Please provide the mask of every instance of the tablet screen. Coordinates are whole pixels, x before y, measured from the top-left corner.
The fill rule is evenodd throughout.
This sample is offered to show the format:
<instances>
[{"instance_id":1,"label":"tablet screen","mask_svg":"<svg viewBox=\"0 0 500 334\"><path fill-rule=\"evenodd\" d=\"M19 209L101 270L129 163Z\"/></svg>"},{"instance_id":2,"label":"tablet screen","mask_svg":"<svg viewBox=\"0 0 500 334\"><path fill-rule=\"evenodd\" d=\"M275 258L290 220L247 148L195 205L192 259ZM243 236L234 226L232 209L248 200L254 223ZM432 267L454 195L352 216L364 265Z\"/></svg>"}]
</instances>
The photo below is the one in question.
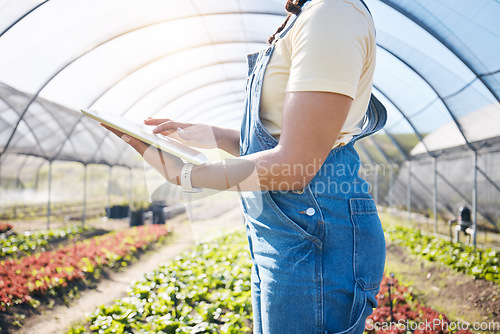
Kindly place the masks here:
<instances>
[{"instance_id":1,"label":"tablet screen","mask_svg":"<svg viewBox=\"0 0 500 334\"><path fill-rule=\"evenodd\" d=\"M81 109L83 114L104 124L127 134L148 144L156 147L168 153L183 159L194 164L200 165L205 163L207 161L207 157L201 152L193 148L168 137L158 134L152 133L152 128L149 130L138 124L125 118L122 116L114 113L91 110L85 109Z\"/></svg>"}]
</instances>

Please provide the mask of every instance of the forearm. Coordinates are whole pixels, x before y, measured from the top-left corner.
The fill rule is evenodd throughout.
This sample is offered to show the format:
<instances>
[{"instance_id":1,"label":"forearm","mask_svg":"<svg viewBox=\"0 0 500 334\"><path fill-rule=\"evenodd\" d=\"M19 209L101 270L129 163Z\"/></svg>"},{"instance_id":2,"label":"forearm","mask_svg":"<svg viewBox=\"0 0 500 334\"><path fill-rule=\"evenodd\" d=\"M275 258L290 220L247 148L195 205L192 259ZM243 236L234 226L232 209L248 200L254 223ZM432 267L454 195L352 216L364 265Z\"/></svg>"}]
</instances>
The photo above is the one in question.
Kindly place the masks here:
<instances>
[{"instance_id":1,"label":"forearm","mask_svg":"<svg viewBox=\"0 0 500 334\"><path fill-rule=\"evenodd\" d=\"M194 167L191 176L192 185L196 187L223 190L256 191L264 191L281 190L286 191L303 189L312 178L321 165L306 167L306 163L289 154L279 147L259 152L234 159L227 159L222 162L220 162Z\"/></svg>"},{"instance_id":2,"label":"forearm","mask_svg":"<svg viewBox=\"0 0 500 334\"><path fill-rule=\"evenodd\" d=\"M240 154L239 148L240 136L240 131L226 128L214 127L214 134L216 138L218 148L219 148L234 156L239 156Z\"/></svg>"}]
</instances>

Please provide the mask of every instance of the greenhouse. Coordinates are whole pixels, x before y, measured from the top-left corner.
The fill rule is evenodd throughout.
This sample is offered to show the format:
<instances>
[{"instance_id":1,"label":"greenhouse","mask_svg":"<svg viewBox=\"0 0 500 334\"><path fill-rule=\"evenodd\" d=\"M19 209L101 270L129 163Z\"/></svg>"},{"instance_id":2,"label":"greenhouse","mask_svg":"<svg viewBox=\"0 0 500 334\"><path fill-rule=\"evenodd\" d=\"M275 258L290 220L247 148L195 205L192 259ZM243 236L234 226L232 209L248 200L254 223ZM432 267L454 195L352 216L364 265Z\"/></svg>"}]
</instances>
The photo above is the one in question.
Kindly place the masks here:
<instances>
[{"instance_id":1,"label":"greenhouse","mask_svg":"<svg viewBox=\"0 0 500 334\"><path fill-rule=\"evenodd\" d=\"M151 264L143 281L130 287L129 299L87 306L88 317L78 310L69 323L52 323L41 315L47 311L56 317L62 305L80 303L77 294L95 293L75 281L83 279L100 288L116 270L132 270L142 252L165 254L181 234L191 234L189 241L202 242L207 230L194 231L201 222L221 230L214 220L237 229L243 225L238 195L215 192L200 199L184 194L180 187L166 183L130 146L81 113L81 109L109 111L137 123L147 118L169 118L180 122L199 123L239 130L244 116L248 70L247 55L266 48L268 39L283 22L287 14L284 0L146 0L73 0L0 0L0 242L0 289L12 288L7 273L30 257L80 245L79 252L92 252L85 240L98 238L107 252L123 254L107 260L89 258L71 274L56 277L65 284L50 283L42 289L43 275L34 280L20 274L18 284L27 286L25 294L0 293L0 332L13 333L23 327L28 332L73 333L144 332L181 333L250 333L252 325L249 296L249 261L241 232L222 236L181 255L178 263ZM382 130L355 143L361 160L360 175L370 183L370 192L379 210L387 244L387 259L378 308L387 307L387 314L374 312L372 321L391 321L407 307L422 315L415 322L435 311L451 323L484 321L499 326L490 333L500 331L500 169L500 24L500 2L496 0L365 0L376 26L377 56L372 93L387 109L387 121ZM150 301L168 292L153 293L147 282L154 281L167 292L170 282L163 278L176 271L179 298L160 306ZM140 294L147 294L154 311L146 321L132 299ZM44 243L16 246L8 238L28 235L35 241L37 233L47 233ZM224 276L221 282L197 283L183 271L191 270L195 275ZM455 294L456 282L463 281L471 295ZM469 211L470 224L460 230L463 219L464 210ZM161 307L179 309L160 319ZM405 292L404 287L414 281L415 297ZM409 275L410 267L421 268L420 277ZM449 306L463 301L467 312ZM206 154L220 160L224 153L210 151ZM206 297L193 297L196 291L214 300L198 303ZM140 211L140 223L132 223L133 213ZM234 260L237 266L231 266L216 257ZM112 211L121 207L126 210L113 218ZM394 303L387 294L402 297ZM220 295L230 293L231 304ZM44 297L42 290L52 291L51 297ZM33 271L43 271L30 261ZM491 296L478 303L479 296ZM448 273L447 281L438 279ZM181 313L184 320L173 319ZM130 282L140 278L130 275Z\"/></svg>"}]
</instances>

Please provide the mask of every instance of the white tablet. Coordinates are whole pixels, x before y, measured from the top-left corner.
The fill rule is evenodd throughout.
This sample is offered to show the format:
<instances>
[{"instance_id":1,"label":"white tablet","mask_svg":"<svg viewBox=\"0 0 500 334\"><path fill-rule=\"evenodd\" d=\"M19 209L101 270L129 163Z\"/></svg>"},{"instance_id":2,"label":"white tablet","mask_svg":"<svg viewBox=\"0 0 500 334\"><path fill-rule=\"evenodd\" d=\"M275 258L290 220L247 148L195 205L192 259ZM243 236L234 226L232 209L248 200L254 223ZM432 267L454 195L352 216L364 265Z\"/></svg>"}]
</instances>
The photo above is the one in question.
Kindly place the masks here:
<instances>
[{"instance_id":1,"label":"white tablet","mask_svg":"<svg viewBox=\"0 0 500 334\"><path fill-rule=\"evenodd\" d=\"M206 155L199 151L180 142L166 136L159 134L155 134L150 130L146 129L140 125L125 118L117 114L113 113L92 110L82 109L81 112L85 115L102 123L108 126L118 130L142 141L148 144L156 147L168 153L183 159L188 162L198 165L204 164L208 159Z\"/></svg>"}]
</instances>

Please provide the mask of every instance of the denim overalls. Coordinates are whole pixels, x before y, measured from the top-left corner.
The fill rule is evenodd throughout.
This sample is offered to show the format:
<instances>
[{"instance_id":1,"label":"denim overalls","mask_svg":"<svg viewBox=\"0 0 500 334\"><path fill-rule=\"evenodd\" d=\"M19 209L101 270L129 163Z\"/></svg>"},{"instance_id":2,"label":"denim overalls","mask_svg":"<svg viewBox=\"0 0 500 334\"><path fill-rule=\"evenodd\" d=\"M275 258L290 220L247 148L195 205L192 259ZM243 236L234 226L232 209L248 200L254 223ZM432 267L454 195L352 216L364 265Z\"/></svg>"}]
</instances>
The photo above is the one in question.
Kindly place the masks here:
<instances>
[{"instance_id":1,"label":"denim overalls","mask_svg":"<svg viewBox=\"0 0 500 334\"><path fill-rule=\"evenodd\" d=\"M252 296L254 333L289 334L308 334L363 333L365 320L378 304L376 298L383 274L385 261L385 239L374 201L368 193L369 184L358 176L360 160L353 146L355 141L377 131L384 126L386 119L385 107L372 96L364 121L362 132L345 145L333 149L312 181L301 191L273 191L245 192L241 194L247 234L253 263L252 274ZM265 71L275 46L274 42L269 48L248 56L249 72L246 89L246 109L241 128L240 155L245 155L273 148L277 145L277 140L265 130L259 119L260 98ZM282 38L296 21L295 16L278 38Z\"/></svg>"}]
</instances>

